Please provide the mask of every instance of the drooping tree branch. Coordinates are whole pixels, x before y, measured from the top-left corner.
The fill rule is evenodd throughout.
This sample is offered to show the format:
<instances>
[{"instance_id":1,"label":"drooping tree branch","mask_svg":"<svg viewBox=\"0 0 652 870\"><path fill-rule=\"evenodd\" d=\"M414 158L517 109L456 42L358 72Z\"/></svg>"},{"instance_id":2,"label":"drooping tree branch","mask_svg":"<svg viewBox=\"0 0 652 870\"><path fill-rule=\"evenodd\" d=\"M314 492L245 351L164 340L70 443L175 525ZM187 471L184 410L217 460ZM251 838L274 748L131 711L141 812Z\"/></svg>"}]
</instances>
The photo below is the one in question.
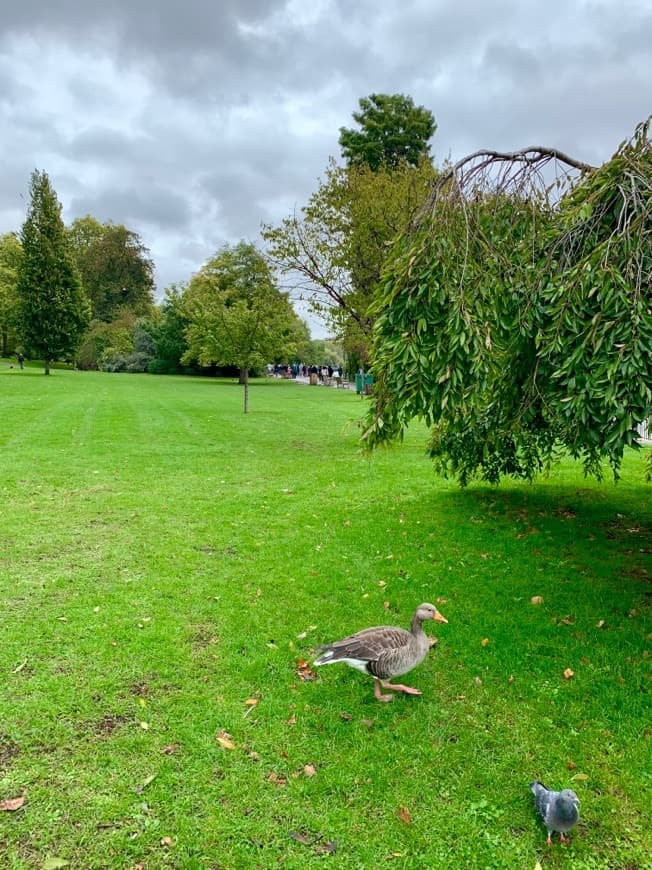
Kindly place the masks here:
<instances>
[{"instance_id":1,"label":"drooping tree branch","mask_svg":"<svg viewBox=\"0 0 652 870\"><path fill-rule=\"evenodd\" d=\"M462 158L443 172L432 186L431 193L411 224L412 229L418 227L427 215L433 211L442 195L464 198L477 191L489 189L492 195L523 191L524 186L544 189L547 185L542 172L548 164L554 163L557 177L563 183L568 183L573 170L589 172L596 168L576 159L558 149L541 146L529 146L515 151L504 152L488 149L479 150Z\"/></svg>"}]
</instances>

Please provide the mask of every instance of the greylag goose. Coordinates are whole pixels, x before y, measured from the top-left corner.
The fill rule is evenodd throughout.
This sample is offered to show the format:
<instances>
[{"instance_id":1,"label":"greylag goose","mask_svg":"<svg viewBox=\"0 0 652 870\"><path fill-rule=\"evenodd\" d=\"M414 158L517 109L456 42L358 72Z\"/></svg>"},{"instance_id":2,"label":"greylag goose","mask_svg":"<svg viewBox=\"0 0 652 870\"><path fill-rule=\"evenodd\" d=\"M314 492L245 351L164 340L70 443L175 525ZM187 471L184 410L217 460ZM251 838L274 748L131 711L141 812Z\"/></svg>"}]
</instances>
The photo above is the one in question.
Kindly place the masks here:
<instances>
[{"instance_id":1,"label":"greylag goose","mask_svg":"<svg viewBox=\"0 0 652 870\"><path fill-rule=\"evenodd\" d=\"M547 842L548 847L552 844L552 831L559 831L561 843L567 842L565 834L575 826L579 819L579 799L574 791L570 789L565 789L560 792L550 790L538 780L529 784L535 799L535 806L545 825L548 833Z\"/></svg>"},{"instance_id":2,"label":"greylag goose","mask_svg":"<svg viewBox=\"0 0 652 870\"><path fill-rule=\"evenodd\" d=\"M387 682L392 678L408 673L424 660L430 648L431 640L423 631L422 623L428 619L443 623L448 622L431 603L422 603L412 615L410 630L389 626L381 626L365 629L343 639L320 647L320 653L314 663L317 666L342 662L374 677L374 692L377 700L385 702L392 700L392 694L382 694L381 688L417 695L422 694L418 689Z\"/></svg>"}]
</instances>

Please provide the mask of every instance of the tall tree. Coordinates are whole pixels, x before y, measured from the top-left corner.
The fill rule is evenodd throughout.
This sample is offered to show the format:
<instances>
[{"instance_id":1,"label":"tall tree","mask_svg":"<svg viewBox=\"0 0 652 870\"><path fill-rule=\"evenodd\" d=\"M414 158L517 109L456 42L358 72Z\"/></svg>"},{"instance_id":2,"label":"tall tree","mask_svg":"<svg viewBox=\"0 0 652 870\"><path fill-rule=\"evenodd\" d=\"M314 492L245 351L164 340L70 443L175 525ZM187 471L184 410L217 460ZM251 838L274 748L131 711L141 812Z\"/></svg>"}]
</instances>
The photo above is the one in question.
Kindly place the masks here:
<instances>
[{"instance_id":1,"label":"tall tree","mask_svg":"<svg viewBox=\"0 0 652 870\"><path fill-rule=\"evenodd\" d=\"M416 166L424 157L429 157L429 142L437 127L433 113L422 106L415 106L411 97L400 94L373 94L359 100L360 111L352 114L360 129L340 128L339 142L343 156L348 165L367 164L374 172L382 166L394 168L403 162Z\"/></svg>"},{"instance_id":2,"label":"tall tree","mask_svg":"<svg viewBox=\"0 0 652 870\"><path fill-rule=\"evenodd\" d=\"M374 172L367 164L343 167L330 162L325 178L301 212L285 219L279 226L264 226L262 234L268 244L268 255L292 284L292 289L309 299L314 309L323 316L341 338L350 359L366 362L372 324L369 308L376 295L382 267L387 256L391 239L404 231L429 194L436 172L429 160L423 158L416 167L403 162L393 168L382 166Z\"/></svg>"},{"instance_id":3,"label":"tall tree","mask_svg":"<svg viewBox=\"0 0 652 870\"><path fill-rule=\"evenodd\" d=\"M18 238L15 233L9 233L0 237L0 322L1 356L8 356L10 348L9 338L15 326L17 302L17 289L18 273L22 252L22 247Z\"/></svg>"},{"instance_id":4,"label":"tall tree","mask_svg":"<svg viewBox=\"0 0 652 870\"><path fill-rule=\"evenodd\" d=\"M186 362L195 359L203 365L233 365L239 367L244 391L244 413L249 411L249 371L282 356L290 357L302 332L301 323L286 295L277 289L266 261L253 245L242 242L233 247L226 245L192 278L184 294L184 312L189 324L186 331L188 350L185 355Z\"/></svg>"},{"instance_id":5,"label":"tall tree","mask_svg":"<svg viewBox=\"0 0 652 870\"><path fill-rule=\"evenodd\" d=\"M30 203L26 219L21 230L22 256L18 273L17 293L18 297L17 318L18 330L27 354L44 358L45 374L49 376L51 362L75 353L89 318L89 306L81 282L61 216L61 206L46 172L33 171L30 185Z\"/></svg>"},{"instance_id":6,"label":"tall tree","mask_svg":"<svg viewBox=\"0 0 652 870\"><path fill-rule=\"evenodd\" d=\"M120 224L107 223L102 224L89 215L74 221L69 232L83 285L92 306L93 318L108 322L127 310L138 316L144 316L150 313L153 305L154 276L154 266L147 249L137 234Z\"/></svg>"}]
</instances>

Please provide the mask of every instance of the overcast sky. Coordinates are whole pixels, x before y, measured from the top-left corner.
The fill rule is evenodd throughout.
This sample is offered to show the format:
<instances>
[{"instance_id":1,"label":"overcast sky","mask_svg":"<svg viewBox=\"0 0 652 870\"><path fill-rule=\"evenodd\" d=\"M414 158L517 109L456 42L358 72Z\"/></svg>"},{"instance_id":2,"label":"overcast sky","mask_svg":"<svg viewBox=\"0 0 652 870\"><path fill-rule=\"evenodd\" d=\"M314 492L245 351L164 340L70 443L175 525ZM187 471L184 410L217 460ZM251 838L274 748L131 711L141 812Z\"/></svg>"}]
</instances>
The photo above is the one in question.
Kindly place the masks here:
<instances>
[{"instance_id":1,"label":"overcast sky","mask_svg":"<svg viewBox=\"0 0 652 870\"><path fill-rule=\"evenodd\" d=\"M32 169L46 170L61 201L66 223L86 214L136 230L153 255L159 293L172 282L184 282L223 244L245 239L258 244L261 221L275 223L306 203L332 156L339 157L339 127L352 125L359 98L372 93L404 93L433 112L438 126L430 148L436 162L458 159L479 148L513 149L529 145L553 145L588 163L602 163L652 110L652 0L400 0L82 0L3 0L0 26L0 233L19 230L25 218Z\"/></svg>"}]
</instances>

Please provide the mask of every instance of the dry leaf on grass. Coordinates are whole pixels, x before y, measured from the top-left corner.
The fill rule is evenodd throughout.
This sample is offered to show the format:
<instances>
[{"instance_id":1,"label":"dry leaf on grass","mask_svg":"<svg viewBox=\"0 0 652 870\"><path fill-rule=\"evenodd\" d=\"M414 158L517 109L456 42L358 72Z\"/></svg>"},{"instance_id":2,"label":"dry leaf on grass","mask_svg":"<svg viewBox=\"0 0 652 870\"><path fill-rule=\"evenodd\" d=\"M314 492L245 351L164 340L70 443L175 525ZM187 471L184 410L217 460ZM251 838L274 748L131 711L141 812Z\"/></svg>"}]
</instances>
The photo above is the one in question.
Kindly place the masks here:
<instances>
[{"instance_id":1,"label":"dry leaf on grass","mask_svg":"<svg viewBox=\"0 0 652 870\"><path fill-rule=\"evenodd\" d=\"M25 802L25 796L21 796L16 798L0 801L0 811L7 811L12 812L17 810L21 808Z\"/></svg>"},{"instance_id":2,"label":"dry leaf on grass","mask_svg":"<svg viewBox=\"0 0 652 870\"><path fill-rule=\"evenodd\" d=\"M544 598L539 595L535 595L537 596L532 596L530 600L531 604L536 605L540 605L544 603Z\"/></svg>"},{"instance_id":3,"label":"dry leaf on grass","mask_svg":"<svg viewBox=\"0 0 652 870\"><path fill-rule=\"evenodd\" d=\"M316 679L316 676L314 672L311 668L309 662L298 657L297 662L297 672L299 677L304 681L310 681Z\"/></svg>"},{"instance_id":4,"label":"dry leaf on grass","mask_svg":"<svg viewBox=\"0 0 652 870\"><path fill-rule=\"evenodd\" d=\"M574 671L570 668L568 668L564 670L563 674L565 678L565 679L569 680L573 678L574 676Z\"/></svg>"},{"instance_id":5,"label":"dry leaf on grass","mask_svg":"<svg viewBox=\"0 0 652 870\"><path fill-rule=\"evenodd\" d=\"M272 772L267 778L268 781L281 787L286 787L287 781L285 777Z\"/></svg>"},{"instance_id":6,"label":"dry leaf on grass","mask_svg":"<svg viewBox=\"0 0 652 870\"><path fill-rule=\"evenodd\" d=\"M316 768L311 764L306 764L303 769L304 775L309 778L314 776L316 773Z\"/></svg>"},{"instance_id":7,"label":"dry leaf on grass","mask_svg":"<svg viewBox=\"0 0 652 870\"><path fill-rule=\"evenodd\" d=\"M235 745L233 742L230 734L224 730L220 729L215 736L216 741L225 749L231 750L235 749Z\"/></svg>"},{"instance_id":8,"label":"dry leaf on grass","mask_svg":"<svg viewBox=\"0 0 652 870\"><path fill-rule=\"evenodd\" d=\"M409 810L406 806L401 806L398 811L397 815L400 820L406 824L411 824L411 815Z\"/></svg>"},{"instance_id":9,"label":"dry leaf on grass","mask_svg":"<svg viewBox=\"0 0 652 870\"><path fill-rule=\"evenodd\" d=\"M486 637L481 640L481 646L485 647L486 646L490 643L489 638Z\"/></svg>"}]
</instances>

